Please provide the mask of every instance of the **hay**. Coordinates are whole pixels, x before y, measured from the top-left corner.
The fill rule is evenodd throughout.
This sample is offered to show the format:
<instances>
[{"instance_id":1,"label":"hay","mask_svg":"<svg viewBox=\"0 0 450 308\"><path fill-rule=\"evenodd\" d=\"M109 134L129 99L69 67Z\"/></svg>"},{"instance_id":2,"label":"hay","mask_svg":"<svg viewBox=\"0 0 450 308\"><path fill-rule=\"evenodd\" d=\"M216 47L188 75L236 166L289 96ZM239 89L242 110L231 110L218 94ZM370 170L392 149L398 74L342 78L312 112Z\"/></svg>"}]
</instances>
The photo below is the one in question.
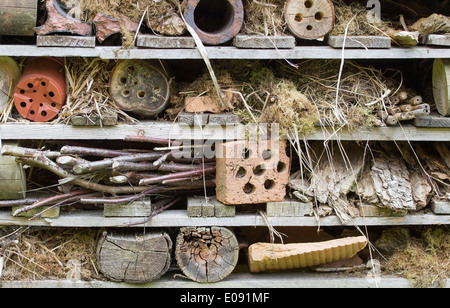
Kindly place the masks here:
<instances>
[{"instance_id":1,"label":"hay","mask_svg":"<svg viewBox=\"0 0 450 308\"><path fill-rule=\"evenodd\" d=\"M335 9L336 22L334 27L330 34L338 36L343 35L348 24L348 36L360 36L369 35L376 36L385 35L383 34L388 28L388 23L382 20L378 23L370 23L367 18L368 11L364 5L359 2L352 2L348 5L341 0L333 0L333 2Z\"/></svg>"},{"instance_id":2,"label":"hay","mask_svg":"<svg viewBox=\"0 0 450 308\"><path fill-rule=\"evenodd\" d=\"M12 242L2 250L2 255L5 259L2 279L7 280L35 280L62 279L89 280L101 278L98 274L95 264L96 260L95 249L95 245L98 231L94 229L84 229L50 229L31 232L22 230L20 235Z\"/></svg>"},{"instance_id":3,"label":"hay","mask_svg":"<svg viewBox=\"0 0 450 308\"><path fill-rule=\"evenodd\" d=\"M113 61L104 60L97 58L69 58L65 60L65 67L66 79L69 89L69 94L66 101L58 116L52 123L58 123L71 124L71 119L75 116L96 116L101 119L107 116L119 116L119 121L123 123L137 123L138 121L128 115L117 107L111 99L109 93L109 80L111 72L116 63Z\"/></svg>"},{"instance_id":4,"label":"hay","mask_svg":"<svg viewBox=\"0 0 450 308\"><path fill-rule=\"evenodd\" d=\"M244 22L241 32L244 34L255 35L273 36L283 34L286 32L287 26L284 17L285 0L246 0L244 4L245 15Z\"/></svg>"},{"instance_id":5,"label":"hay","mask_svg":"<svg viewBox=\"0 0 450 308\"><path fill-rule=\"evenodd\" d=\"M385 272L389 274L400 274L405 276L416 288L437 287L444 287L446 279L450 279L450 229L446 226L441 227L427 227L423 229L418 237L411 237L405 249L396 252L383 264L385 268Z\"/></svg>"}]
</instances>

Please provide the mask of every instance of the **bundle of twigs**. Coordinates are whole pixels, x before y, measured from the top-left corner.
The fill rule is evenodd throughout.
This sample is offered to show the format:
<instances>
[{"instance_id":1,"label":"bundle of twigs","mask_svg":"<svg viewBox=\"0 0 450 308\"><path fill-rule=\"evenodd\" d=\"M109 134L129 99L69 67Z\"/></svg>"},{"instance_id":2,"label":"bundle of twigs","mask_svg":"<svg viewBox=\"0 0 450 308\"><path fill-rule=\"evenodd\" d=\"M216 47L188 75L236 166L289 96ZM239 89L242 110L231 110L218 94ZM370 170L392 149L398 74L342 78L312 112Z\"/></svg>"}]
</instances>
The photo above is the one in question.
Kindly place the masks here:
<instances>
[{"instance_id":1,"label":"bundle of twigs","mask_svg":"<svg viewBox=\"0 0 450 308\"><path fill-rule=\"evenodd\" d=\"M23 206L13 214L14 216L42 206L58 207L70 205L75 203L100 205L109 204L124 204L150 196L170 192L171 198L166 198L157 208L164 210L167 204L172 204L179 196L178 192L215 187L213 179L215 172L215 163L205 159L176 159L172 153L172 147L177 147L168 140L161 140L153 138L138 138L130 137L129 141L136 141L163 144L169 147L155 149L151 151L125 150L112 150L108 149L74 146L64 146L58 151L46 151L5 145L2 149L2 154L17 157L17 161L25 165L41 168L51 172L60 178L58 184L64 192L50 197L0 202L0 207ZM40 216L42 212L35 216Z\"/></svg>"}]
</instances>

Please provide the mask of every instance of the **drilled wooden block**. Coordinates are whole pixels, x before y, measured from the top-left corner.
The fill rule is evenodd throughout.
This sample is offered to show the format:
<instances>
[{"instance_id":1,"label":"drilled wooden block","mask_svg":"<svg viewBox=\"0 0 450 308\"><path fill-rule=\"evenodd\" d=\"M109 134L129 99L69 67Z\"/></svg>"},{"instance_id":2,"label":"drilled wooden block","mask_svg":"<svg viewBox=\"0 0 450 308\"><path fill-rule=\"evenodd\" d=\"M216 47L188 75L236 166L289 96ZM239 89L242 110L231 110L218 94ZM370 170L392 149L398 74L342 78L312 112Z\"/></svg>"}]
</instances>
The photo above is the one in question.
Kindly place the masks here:
<instances>
[{"instance_id":1,"label":"drilled wooden block","mask_svg":"<svg viewBox=\"0 0 450 308\"><path fill-rule=\"evenodd\" d=\"M285 150L286 145L285 142L277 142L273 144L269 141L252 142L240 141L224 143L218 147L216 154L216 196L219 201L225 204L231 205L264 203L272 201L283 201L285 197L289 174L289 166L290 160L287 156Z\"/></svg>"}]
</instances>

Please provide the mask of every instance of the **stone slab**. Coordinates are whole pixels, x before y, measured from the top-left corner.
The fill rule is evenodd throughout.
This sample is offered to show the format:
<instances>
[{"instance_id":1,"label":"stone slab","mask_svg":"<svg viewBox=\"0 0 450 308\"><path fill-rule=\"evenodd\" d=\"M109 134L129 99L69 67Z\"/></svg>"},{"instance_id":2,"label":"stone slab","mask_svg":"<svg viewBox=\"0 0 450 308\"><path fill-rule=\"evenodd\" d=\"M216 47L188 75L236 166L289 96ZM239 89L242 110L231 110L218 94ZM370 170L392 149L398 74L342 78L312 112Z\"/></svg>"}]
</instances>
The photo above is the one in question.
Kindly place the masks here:
<instances>
[{"instance_id":1,"label":"stone slab","mask_svg":"<svg viewBox=\"0 0 450 308\"><path fill-rule=\"evenodd\" d=\"M349 48L364 49L366 48L371 49L387 49L391 48L391 40L389 37L377 36L348 36L345 42L345 48ZM327 39L328 45L334 48L342 48L344 44L344 36L333 36L329 35Z\"/></svg>"},{"instance_id":2,"label":"stone slab","mask_svg":"<svg viewBox=\"0 0 450 308\"><path fill-rule=\"evenodd\" d=\"M425 45L442 46L449 46L450 48L450 34L431 34L424 38L422 43Z\"/></svg>"},{"instance_id":3,"label":"stone slab","mask_svg":"<svg viewBox=\"0 0 450 308\"><path fill-rule=\"evenodd\" d=\"M195 40L191 37L184 37L178 36L180 37L174 36L175 37L167 36L145 35L138 35L136 43L138 47L149 48L173 49L191 49L196 47Z\"/></svg>"},{"instance_id":4,"label":"stone slab","mask_svg":"<svg viewBox=\"0 0 450 308\"><path fill-rule=\"evenodd\" d=\"M36 45L39 47L69 47L94 48L96 45L96 36L75 36L55 35L51 35L45 36L37 35L37 41Z\"/></svg>"},{"instance_id":5,"label":"stone slab","mask_svg":"<svg viewBox=\"0 0 450 308\"><path fill-rule=\"evenodd\" d=\"M237 35L233 41L233 45L238 48L257 49L274 49L276 48L281 49L291 49L296 47L296 41L295 37L291 36L259 36L241 35Z\"/></svg>"}]
</instances>

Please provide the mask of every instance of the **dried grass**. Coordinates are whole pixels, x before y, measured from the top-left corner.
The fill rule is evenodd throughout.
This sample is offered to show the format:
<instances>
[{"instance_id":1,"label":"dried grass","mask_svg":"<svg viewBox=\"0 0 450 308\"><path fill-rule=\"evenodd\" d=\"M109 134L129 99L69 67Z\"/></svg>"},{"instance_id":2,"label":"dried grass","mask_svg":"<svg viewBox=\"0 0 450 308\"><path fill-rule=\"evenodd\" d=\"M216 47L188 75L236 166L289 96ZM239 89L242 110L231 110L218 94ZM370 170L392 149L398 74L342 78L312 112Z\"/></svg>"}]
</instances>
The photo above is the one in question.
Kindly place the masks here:
<instances>
[{"instance_id":1,"label":"dried grass","mask_svg":"<svg viewBox=\"0 0 450 308\"><path fill-rule=\"evenodd\" d=\"M442 227L433 227L425 228L418 237L412 237L409 241L406 249L398 251L391 256L384 265L386 273L391 274L399 274L403 275L410 280L414 287L420 288L433 287L444 287L446 279L450 279L450 230L447 225Z\"/></svg>"},{"instance_id":2,"label":"dried grass","mask_svg":"<svg viewBox=\"0 0 450 308\"><path fill-rule=\"evenodd\" d=\"M119 109L111 99L109 93L109 80L111 72L116 63L113 61L104 60L97 58L71 58L65 60L65 68L66 78L69 89L69 93L66 103L61 110L58 116L52 123L60 123L69 124L73 116L96 116L102 119L107 116L119 116L119 121L126 123L137 123L138 121Z\"/></svg>"},{"instance_id":3,"label":"dried grass","mask_svg":"<svg viewBox=\"0 0 450 308\"><path fill-rule=\"evenodd\" d=\"M82 229L49 229L32 232L24 232L18 236L16 241L3 249L1 256L5 257L2 279L9 280L24 280L75 279L90 280L95 278L99 278L95 265L96 259L96 249L95 245L97 236L97 230L84 228Z\"/></svg>"},{"instance_id":4,"label":"dried grass","mask_svg":"<svg viewBox=\"0 0 450 308\"><path fill-rule=\"evenodd\" d=\"M283 34L287 31L287 26L284 17L284 9L286 1L284 0L246 0L244 4L245 15L244 22L241 32L245 34L256 35L273 36Z\"/></svg>"}]
</instances>

